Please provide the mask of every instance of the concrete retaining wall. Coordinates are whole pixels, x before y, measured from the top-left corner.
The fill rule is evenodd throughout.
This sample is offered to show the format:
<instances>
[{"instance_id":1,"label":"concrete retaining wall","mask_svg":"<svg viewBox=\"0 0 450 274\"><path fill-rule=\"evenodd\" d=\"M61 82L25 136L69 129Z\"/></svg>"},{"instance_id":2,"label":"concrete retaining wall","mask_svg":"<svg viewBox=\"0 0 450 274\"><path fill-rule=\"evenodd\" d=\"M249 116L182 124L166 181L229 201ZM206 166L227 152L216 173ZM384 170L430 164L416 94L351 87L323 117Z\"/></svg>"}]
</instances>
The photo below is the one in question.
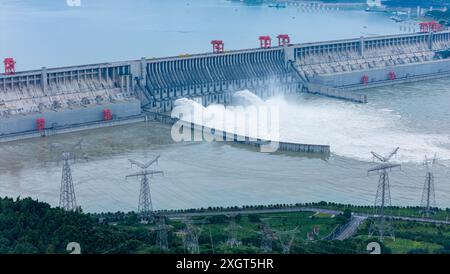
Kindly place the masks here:
<instances>
[{"instance_id":1,"label":"concrete retaining wall","mask_svg":"<svg viewBox=\"0 0 450 274\"><path fill-rule=\"evenodd\" d=\"M83 108L69 109L60 112L48 111L42 113L38 113L26 115L16 115L9 118L4 118L0 119L0 136L9 134L31 132L36 131L36 119L40 118L44 118L46 122L46 129L67 127L99 121L103 121L103 110L107 108L110 109L113 115L114 119L118 119L140 115L141 113L140 100L129 100L131 101L111 104L107 104Z\"/></svg>"},{"instance_id":2,"label":"concrete retaining wall","mask_svg":"<svg viewBox=\"0 0 450 274\"><path fill-rule=\"evenodd\" d=\"M363 75L367 74L369 78L369 85L372 84L389 81L389 71L394 71L397 80L401 79L408 80L408 78L412 78L420 76L424 76L432 74L444 74L450 72L450 60L446 59L442 60L438 60L420 63L400 65L390 68L385 68L355 71L349 72L318 75L310 79L311 82L331 87L343 87L357 85L361 85L361 80Z\"/></svg>"},{"instance_id":3,"label":"concrete retaining wall","mask_svg":"<svg viewBox=\"0 0 450 274\"><path fill-rule=\"evenodd\" d=\"M310 84L306 84L307 89L309 94L310 93L317 94L335 98L340 99L351 101L359 103L367 103L367 96L365 95L357 94L353 92L345 90L341 90L336 88L329 87L318 84L314 84L308 83Z\"/></svg>"},{"instance_id":4,"label":"concrete retaining wall","mask_svg":"<svg viewBox=\"0 0 450 274\"><path fill-rule=\"evenodd\" d=\"M256 147L260 148L263 146L269 146L270 143L277 146L276 151L299 152L306 153L311 153L322 154L328 156L330 153L330 145L305 144L288 142L276 142L269 140L251 138L247 136L243 136L222 131L216 131L220 133L215 133L215 130L208 127L191 123L180 121L185 128L191 128L192 131L197 130L203 132L214 132L215 137L222 141L231 141L235 143L250 145ZM151 112L147 112L146 116L148 120L153 120L172 125L178 122L179 120L164 114Z\"/></svg>"}]
</instances>

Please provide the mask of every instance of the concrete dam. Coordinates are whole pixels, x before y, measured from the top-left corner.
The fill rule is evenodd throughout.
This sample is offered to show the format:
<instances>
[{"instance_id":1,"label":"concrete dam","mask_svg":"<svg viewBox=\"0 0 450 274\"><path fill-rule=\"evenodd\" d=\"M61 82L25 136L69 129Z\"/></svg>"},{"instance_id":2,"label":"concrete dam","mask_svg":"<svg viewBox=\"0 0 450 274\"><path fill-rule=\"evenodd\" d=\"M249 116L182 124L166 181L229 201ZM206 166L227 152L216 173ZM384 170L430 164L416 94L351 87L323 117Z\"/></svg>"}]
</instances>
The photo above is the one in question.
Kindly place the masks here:
<instances>
[{"instance_id":1,"label":"concrete dam","mask_svg":"<svg viewBox=\"0 0 450 274\"><path fill-rule=\"evenodd\" d=\"M47 135L55 131L89 125L111 124L129 120L143 120L147 112L166 113L172 110L174 101L184 97L192 99L206 106L215 103L228 104L235 91L247 89L263 98L278 94L294 94L300 92L308 92L362 103L367 102L367 97L353 91L373 87L422 80L450 75L450 61L448 51L450 47L450 31L430 32L360 38L321 42L294 44L287 43L272 47L262 43L260 48L217 52L161 58L157 58L54 68L43 68L39 70L18 72L12 70L0 75L0 139L27 134Z\"/></svg>"}]
</instances>

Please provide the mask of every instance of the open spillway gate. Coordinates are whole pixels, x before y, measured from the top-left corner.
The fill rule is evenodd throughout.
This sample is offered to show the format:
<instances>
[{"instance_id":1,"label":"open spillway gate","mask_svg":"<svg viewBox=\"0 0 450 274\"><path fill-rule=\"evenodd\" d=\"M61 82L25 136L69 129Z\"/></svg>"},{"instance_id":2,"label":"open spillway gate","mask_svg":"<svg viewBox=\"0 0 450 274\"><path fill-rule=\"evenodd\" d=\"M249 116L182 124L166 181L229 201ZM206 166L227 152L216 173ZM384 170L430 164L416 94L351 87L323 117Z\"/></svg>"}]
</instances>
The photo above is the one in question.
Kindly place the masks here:
<instances>
[{"instance_id":1,"label":"open spillway gate","mask_svg":"<svg viewBox=\"0 0 450 274\"><path fill-rule=\"evenodd\" d=\"M226 104L230 102L233 92L244 89L248 89L262 98L268 97L277 94L285 94L294 93L301 89L302 82L297 73L286 62L284 48L246 50L213 54L207 54L148 60L146 64L146 77L144 93L147 93L148 106L155 112L166 112L172 110L174 99L185 97L193 99L205 106L214 103Z\"/></svg>"},{"instance_id":2,"label":"open spillway gate","mask_svg":"<svg viewBox=\"0 0 450 274\"><path fill-rule=\"evenodd\" d=\"M450 47L450 31L439 31L372 37L287 45L278 47L242 50L219 53L202 54L145 60L145 76L139 85L146 100L145 106L156 112L166 112L172 109L174 100L183 97L191 98L205 105L216 103L225 104L229 102L234 91L248 89L263 98L276 94L286 94L298 92L307 92L362 103L367 103L367 96L355 91L385 85L416 81L446 76L450 74L450 61L448 51Z\"/></svg>"}]
</instances>

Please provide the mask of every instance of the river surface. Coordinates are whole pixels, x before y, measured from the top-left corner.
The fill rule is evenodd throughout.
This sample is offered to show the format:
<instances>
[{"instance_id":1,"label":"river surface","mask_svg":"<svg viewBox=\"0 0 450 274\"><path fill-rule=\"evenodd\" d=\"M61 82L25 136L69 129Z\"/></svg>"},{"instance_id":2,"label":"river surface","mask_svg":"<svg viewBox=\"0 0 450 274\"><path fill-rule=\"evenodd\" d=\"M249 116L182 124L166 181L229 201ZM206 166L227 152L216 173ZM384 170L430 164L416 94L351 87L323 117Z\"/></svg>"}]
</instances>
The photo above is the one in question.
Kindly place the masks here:
<instances>
[{"instance_id":1,"label":"river surface","mask_svg":"<svg viewBox=\"0 0 450 274\"><path fill-rule=\"evenodd\" d=\"M212 51L211 40L222 39L225 43L225 50L259 47L259 35L271 35L273 43L277 43L276 36L283 33L289 34L293 43L360 37L362 35L399 33L401 25L394 23L387 15L354 10L319 9L295 7L290 7L282 9L270 8L266 5L252 6L245 5L237 1L211 0L81 0L81 7L68 7L65 0L0 0L0 57L9 56L16 58L17 70L39 69L44 66L48 67L72 65L156 57L207 52Z\"/></svg>"},{"instance_id":2,"label":"river surface","mask_svg":"<svg viewBox=\"0 0 450 274\"><path fill-rule=\"evenodd\" d=\"M77 202L87 212L136 210L139 191L139 180L124 178L129 174L137 171L129 165L128 159L142 160L161 154L158 166L166 174L151 178L153 205L158 209L281 203L311 202L324 200L344 203L373 204L378 182L377 174L368 175L367 170L374 166L370 152L388 153L397 146L401 148L394 161L402 163L402 168L390 174L392 203L400 205L419 205L426 169L421 165L425 154L431 156L436 153L439 160L435 168L436 201L438 206L450 208L450 78L367 90L369 104L365 105L308 95L300 95L294 98L271 98L264 103L281 106L281 137L287 140L331 145L332 155L327 159L290 153L261 153L249 147L224 143L173 143L170 133L170 126L152 122L100 129L30 140L0 144L0 196L21 197L27 196L58 205L62 165L55 160L57 156L48 148L51 143L73 143L82 138L87 161L80 161L72 165ZM388 15L352 10L305 10L294 7L276 9L263 6L247 6L242 3L216 0L122 1L81 0L81 7L67 7L64 1L28 1L0 0L0 56L14 56L19 70L36 68L99 62L210 51L210 39L224 39L227 49L251 48L258 45L258 35L286 33L291 35L293 42L301 42L358 37L362 35L399 33L399 25L390 20Z\"/></svg>"}]
</instances>

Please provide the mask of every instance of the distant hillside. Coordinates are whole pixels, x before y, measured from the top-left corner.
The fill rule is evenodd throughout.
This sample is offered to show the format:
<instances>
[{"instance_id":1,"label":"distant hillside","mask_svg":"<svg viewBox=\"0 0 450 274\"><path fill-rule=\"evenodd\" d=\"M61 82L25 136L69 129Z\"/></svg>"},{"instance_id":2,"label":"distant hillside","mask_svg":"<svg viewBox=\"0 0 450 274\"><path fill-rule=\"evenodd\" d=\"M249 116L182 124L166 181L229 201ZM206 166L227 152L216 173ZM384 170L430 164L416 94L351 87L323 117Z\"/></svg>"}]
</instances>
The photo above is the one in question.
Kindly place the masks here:
<instances>
[{"instance_id":1,"label":"distant hillside","mask_svg":"<svg viewBox=\"0 0 450 274\"><path fill-rule=\"evenodd\" d=\"M383 1L383 4L389 7L415 7L419 6L426 7L432 6L437 8L440 7L447 6L450 4L448 0L386 0L388 1Z\"/></svg>"},{"instance_id":2,"label":"distant hillside","mask_svg":"<svg viewBox=\"0 0 450 274\"><path fill-rule=\"evenodd\" d=\"M427 17L430 17L434 19L440 23L447 26L450 24L450 10L444 11L446 12L435 10L434 11L430 11L426 13Z\"/></svg>"},{"instance_id":3,"label":"distant hillside","mask_svg":"<svg viewBox=\"0 0 450 274\"><path fill-rule=\"evenodd\" d=\"M137 228L133 230L124 230L105 224L100 224L97 220L90 215L79 212L67 212L57 208L51 208L48 204L35 201L29 198L19 200L15 200L7 198L0 198L0 254L17 254L68 253L65 248L69 242L77 242L81 245L83 253L124 253L135 252L138 247L154 245L154 236L148 233L148 229L141 228Z\"/></svg>"}]
</instances>

